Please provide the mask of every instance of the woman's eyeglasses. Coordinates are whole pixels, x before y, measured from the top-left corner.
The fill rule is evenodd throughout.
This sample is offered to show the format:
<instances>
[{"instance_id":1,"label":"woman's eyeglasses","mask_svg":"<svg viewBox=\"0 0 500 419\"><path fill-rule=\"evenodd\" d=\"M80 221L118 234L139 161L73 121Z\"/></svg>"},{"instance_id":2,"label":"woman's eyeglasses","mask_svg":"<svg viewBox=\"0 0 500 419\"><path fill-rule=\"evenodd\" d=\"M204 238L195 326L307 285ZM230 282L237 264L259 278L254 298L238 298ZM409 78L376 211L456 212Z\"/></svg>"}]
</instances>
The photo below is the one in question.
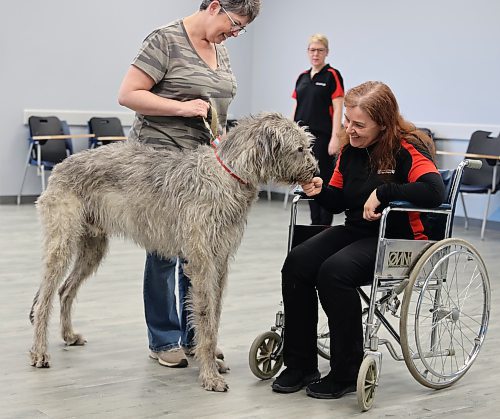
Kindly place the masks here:
<instances>
[{"instance_id":1,"label":"woman's eyeglasses","mask_svg":"<svg viewBox=\"0 0 500 419\"><path fill-rule=\"evenodd\" d=\"M311 54L317 53L322 54L326 52L326 48L308 48L307 52L308 51Z\"/></svg>"},{"instance_id":2,"label":"woman's eyeglasses","mask_svg":"<svg viewBox=\"0 0 500 419\"><path fill-rule=\"evenodd\" d=\"M231 33L233 36L237 36L241 34L243 34L247 31L245 27L237 24L236 23L222 6L221 7L222 11L224 12L229 19L232 25L231 32Z\"/></svg>"}]
</instances>

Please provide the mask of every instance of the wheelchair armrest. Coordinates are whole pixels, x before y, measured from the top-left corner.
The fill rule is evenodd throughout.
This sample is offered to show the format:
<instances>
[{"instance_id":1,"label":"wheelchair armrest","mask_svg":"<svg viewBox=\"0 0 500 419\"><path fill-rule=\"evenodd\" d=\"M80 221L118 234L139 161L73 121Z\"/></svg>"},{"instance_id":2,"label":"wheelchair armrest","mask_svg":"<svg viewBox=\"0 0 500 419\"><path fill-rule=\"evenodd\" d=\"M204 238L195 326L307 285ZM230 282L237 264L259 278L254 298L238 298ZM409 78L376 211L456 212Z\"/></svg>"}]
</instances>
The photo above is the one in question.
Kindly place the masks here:
<instances>
[{"instance_id":1,"label":"wheelchair armrest","mask_svg":"<svg viewBox=\"0 0 500 419\"><path fill-rule=\"evenodd\" d=\"M293 193L293 195L298 196L300 196L300 199L314 199L312 198L307 196L300 185L298 185L294 188Z\"/></svg>"},{"instance_id":2,"label":"wheelchair armrest","mask_svg":"<svg viewBox=\"0 0 500 419\"><path fill-rule=\"evenodd\" d=\"M416 206L412 203L408 201L391 201L388 205L392 208L396 208L413 209L416 211L420 210L418 209L433 210L451 210L451 205L446 203L434 208L420 207Z\"/></svg>"},{"instance_id":3,"label":"wheelchair armrest","mask_svg":"<svg viewBox=\"0 0 500 419\"><path fill-rule=\"evenodd\" d=\"M294 191L294 195L296 195L300 196L301 199L314 199L312 198L307 196L305 192L301 191Z\"/></svg>"}]
</instances>

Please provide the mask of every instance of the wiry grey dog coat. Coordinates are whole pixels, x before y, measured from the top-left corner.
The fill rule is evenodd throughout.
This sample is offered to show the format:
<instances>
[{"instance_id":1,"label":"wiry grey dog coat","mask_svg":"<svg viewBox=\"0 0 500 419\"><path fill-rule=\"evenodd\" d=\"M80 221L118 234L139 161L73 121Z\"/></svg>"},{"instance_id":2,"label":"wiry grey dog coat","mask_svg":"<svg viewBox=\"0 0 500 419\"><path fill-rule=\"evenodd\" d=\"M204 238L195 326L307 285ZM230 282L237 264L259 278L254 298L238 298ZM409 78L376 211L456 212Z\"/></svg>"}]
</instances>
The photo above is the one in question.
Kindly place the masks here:
<instances>
[{"instance_id":1,"label":"wiry grey dog coat","mask_svg":"<svg viewBox=\"0 0 500 419\"><path fill-rule=\"evenodd\" d=\"M215 356L223 290L226 283L229 259L239 247L250 205L256 198L260 184L270 181L291 184L309 181L318 168L310 150L310 135L295 123L276 112L243 119L217 147L202 146L192 151L161 151L133 141L110 145L77 153L56 166L49 180L48 188L37 201L44 239L44 269L42 282L34 301L31 316L34 327L34 339L31 351L31 365L38 367L48 367L47 340L47 327L54 294L61 282L66 279L60 289L62 337L68 346L85 344L84 338L73 331L71 320L71 305L81 283L96 271L107 250L109 235L127 236L149 252L156 252L166 258L179 256L187 260L185 271L192 283L190 298L196 345L196 356L200 363L200 379L205 390L225 391L228 387L216 367Z\"/></svg>"}]
</instances>

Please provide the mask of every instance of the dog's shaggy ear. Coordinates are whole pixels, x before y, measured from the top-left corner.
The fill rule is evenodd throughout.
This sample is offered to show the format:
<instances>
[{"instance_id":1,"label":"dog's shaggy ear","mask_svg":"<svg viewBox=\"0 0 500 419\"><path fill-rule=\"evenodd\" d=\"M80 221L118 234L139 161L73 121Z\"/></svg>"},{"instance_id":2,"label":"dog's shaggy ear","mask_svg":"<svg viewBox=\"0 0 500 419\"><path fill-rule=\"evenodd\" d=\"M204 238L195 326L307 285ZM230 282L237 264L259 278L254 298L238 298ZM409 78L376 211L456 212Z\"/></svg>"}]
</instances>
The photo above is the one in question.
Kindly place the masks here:
<instances>
[{"instance_id":1,"label":"dog's shaggy ear","mask_svg":"<svg viewBox=\"0 0 500 419\"><path fill-rule=\"evenodd\" d=\"M314 140L314 136L308 132L305 127L301 127L295 122L279 113L269 113L261 115L261 121L260 125L261 129L260 134L257 139L265 156L275 159L279 151L291 153L297 151L298 148L310 148Z\"/></svg>"},{"instance_id":2,"label":"dog's shaggy ear","mask_svg":"<svg viewBox=\"0 0 500 419\"><path fill-rule=\"evenodd\" d=\"M229 131L227 140L221 142L220 149L221 156L233 167L240 177L252 183L260 183L264 182L277 173L273 172L279 169L280 164L279 160L283 161L285 155L292 155L300 149L310 148L311 136L303 128L280 113L262 113L255 116L242 118L234 128Z\"/></svg>"},{"instance_id":3,"label":"dog's shaggy ear","mask_svg":"<svg viewBox=\"0 0 500 419\"><path fill-rule=\"evenodd\" d=\"M287 125L289 125L290 121L280 114L276 113L259 114L255 119L258 123L255 129L255 151L262 160L270 159L274 161L279 151L282 150L285 144L285 138L287 129Z\"/></svg>"},{"instance_id":4,"label":"dog's shaggy ear","mask_svg":"<svg viewBox=\"0 0 500 419\"><path fill-rule=\"evenodd\" d=\"M278 152L283 146L285 138L282 132L283 128L282 123L287 118L277 113L262 113L255 116L254 115L240 119L235 127L229 131L227 140L221 142L220 149L220 153L224 158L237 172L241 177L251 182L260 182L265 175L262 171L263 167L269 167L271 165L264 163L274 159Z\"/></svg>"}]
</instances>

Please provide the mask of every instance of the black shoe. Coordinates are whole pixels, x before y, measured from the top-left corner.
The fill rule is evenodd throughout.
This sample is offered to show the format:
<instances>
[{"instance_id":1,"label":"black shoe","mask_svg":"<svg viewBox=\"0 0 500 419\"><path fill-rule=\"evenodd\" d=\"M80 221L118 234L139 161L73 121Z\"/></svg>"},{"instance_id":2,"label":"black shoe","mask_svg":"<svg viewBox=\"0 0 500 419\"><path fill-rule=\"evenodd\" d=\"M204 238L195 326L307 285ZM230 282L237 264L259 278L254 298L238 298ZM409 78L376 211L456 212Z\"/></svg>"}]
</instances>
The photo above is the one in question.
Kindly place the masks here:
<instances>
[{"instance_id":1,"label":"black shoe","mask_svg":"<svg viewBox=\"0 0 500 419\"><path fill-rule=\"evenodd\" d=\"M306 389L306 394L311 397L321 399L337 399L348 393L356 391L356 381L335 381L331 373L314 383L309 384Z\"/></svg>"},{"instance_id":2,"label":"black shoe","mask_svg":"<svg viewBox=\"0 0 500 419\"><path fill-rule=\"evenodd\" d=\"M313 382L319 379L321 375L318 370L311 372L304 372L303 370L294 368L287 367L276 379L272 384L272 390L279 393L291 393L296 392L300 390L304 387Z\"/></svg>"}]
</instances>

